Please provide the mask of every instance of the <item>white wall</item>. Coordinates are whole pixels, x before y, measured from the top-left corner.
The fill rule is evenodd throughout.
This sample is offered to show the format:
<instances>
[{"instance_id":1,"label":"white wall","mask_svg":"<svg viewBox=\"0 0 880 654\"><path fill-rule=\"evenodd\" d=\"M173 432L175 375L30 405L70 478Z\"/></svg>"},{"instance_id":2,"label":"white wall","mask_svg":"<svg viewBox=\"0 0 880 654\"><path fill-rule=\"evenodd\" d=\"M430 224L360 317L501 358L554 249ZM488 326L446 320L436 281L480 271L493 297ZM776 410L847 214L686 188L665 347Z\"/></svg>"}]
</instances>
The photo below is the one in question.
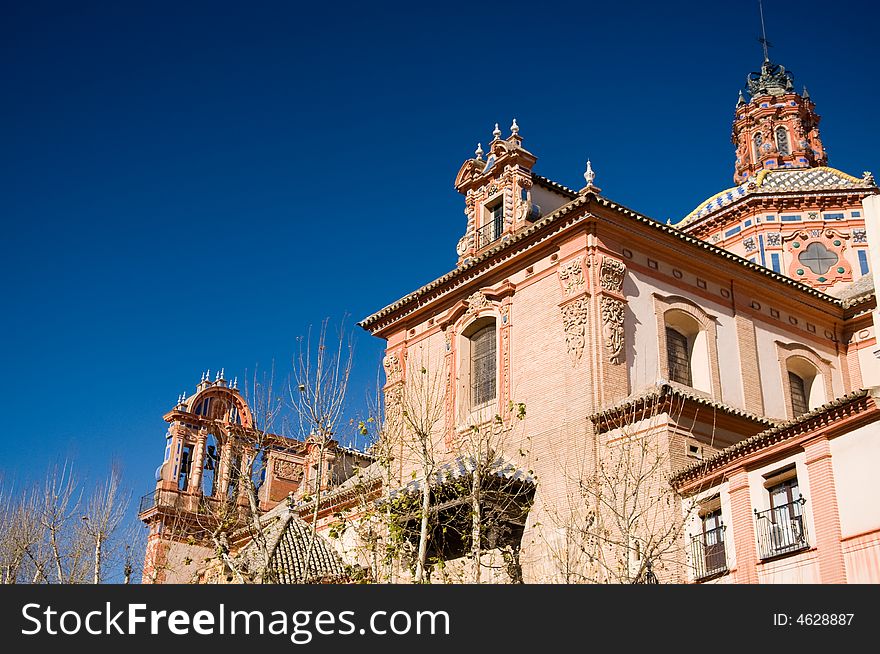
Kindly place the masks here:
<instances>
[{"instance_id":1,"label":"white wall","mask_svg":"<svg viewBox=\"0 0 880 654\"><path fill-rule=\"evenodd\" d=\"M840 516L842 537L852 536L874 530L880 529L880 496L876 485L878 464L880 464L880 422L875 422L852 431L831 441L832 462Z\"/></svg>"}]
</instances>

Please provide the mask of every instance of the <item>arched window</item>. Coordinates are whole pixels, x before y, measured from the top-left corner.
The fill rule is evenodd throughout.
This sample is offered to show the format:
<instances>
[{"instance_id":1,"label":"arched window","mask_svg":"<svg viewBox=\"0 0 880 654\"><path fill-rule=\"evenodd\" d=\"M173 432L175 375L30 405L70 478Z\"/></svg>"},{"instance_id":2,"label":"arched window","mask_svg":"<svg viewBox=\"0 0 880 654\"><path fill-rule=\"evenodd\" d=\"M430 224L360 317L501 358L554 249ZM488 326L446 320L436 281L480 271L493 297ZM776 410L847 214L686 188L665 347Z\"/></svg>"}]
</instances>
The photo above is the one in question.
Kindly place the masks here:
<instances>
[{"instance_id":1,"label":"arched window","mask_svg":"<svg viewBox=\"0 0 880 654\"><path fill-rule=\"evenodd\" d=\"M658 349L657 368L659 378L695 389L718 400L722 399L718 355L716 318L688 298L680 296L665 296L654 294L654 306L657 323Z\"/></svg>"},{"instance_id":2,"label":"arched window","mask_svg":"<svg viewBox=\"0 0 880 654\"><path fill-rule=\"evenodd\" d=\"M692 386L692 376L688 338L673 327L666 326L666 332L667 354L669 374L670 380L683 384L687 386Z\"/></svg>"},{"instance_id":3,"label":"arched window","mask_svg":"<svg viewBox=\"0 0 880 654\"><path fill-rule=\"evenodd\" d=\"M202 475L202 494L211 497L215 495L217 491L218 479L218 471L220 459L220 449L217 440L214 435L209 433L206 439L204 465L204 469Z\"/></svg>"},{"instance_id":4,"label":"arched window","mask_svg":"<svg viewBox=\"0 0 880 654\"><path fill-rule=\"evenodd\" d=\"M755 149L755 158L759 159L761 155L761 147L763 143L763 137L761 132L756 132L753 137Z\"/></svg>"},{"instance_id":5,"label":"arched window","mask_svg":"<svg viewBox=\"0 0 880 654\"><path fill-rule=\"evenodd\" d=\"M789 141L786 129L782 126L778 126L775 131L778 154L782 155L786 155L790 154Z\"/></svg>"},{"instance_id":6,"label":"arched window","mask_svg":"<svg viewBox=\"0 0 880 654\"><path fill-rule=\"evenodd\" d=\"M497 368L496 345L496 333L495 322L493 321L476 330L469 338L470 342L470 362L471 402L472 408L496 399L496 380Z\"/></svg>"},{"instance_id":7,"label":"arched window","mask_svg":"<svg viewBox=\"0 0 880 654\"><path fill-rule=\"evenodd\" d=\"M809 406L807 392L807 382L801 377L794 372L788 371L790 390L790 395L793 412L796 416L801 415L808 412Z\"/></svg>"},{"instance_id":8,"label":"arched window","mask_svg":"<svg viewBox=\"0 0 880 654\"><path fill-rule=\"evenodd\" d=\"M788 398L790 402L792 417L796 417L820 406L827 401L825 383L823 375L814 363L802 356L791 356L786 361L786 368L785 372L788 384Z\"/></svg>"},{"instance_id":9,"label":"arched window","mask_svg":"<svg viewBox=\"0 0 880 654\"><path fill-rule=\"evenodd\" d=\"M694 316L680 309L670 309L664 313L664 318L667 372L668 380L711 394L713 390L712 373L710 362L711 355L706 331Z\"/></svg>"}]
</instances>

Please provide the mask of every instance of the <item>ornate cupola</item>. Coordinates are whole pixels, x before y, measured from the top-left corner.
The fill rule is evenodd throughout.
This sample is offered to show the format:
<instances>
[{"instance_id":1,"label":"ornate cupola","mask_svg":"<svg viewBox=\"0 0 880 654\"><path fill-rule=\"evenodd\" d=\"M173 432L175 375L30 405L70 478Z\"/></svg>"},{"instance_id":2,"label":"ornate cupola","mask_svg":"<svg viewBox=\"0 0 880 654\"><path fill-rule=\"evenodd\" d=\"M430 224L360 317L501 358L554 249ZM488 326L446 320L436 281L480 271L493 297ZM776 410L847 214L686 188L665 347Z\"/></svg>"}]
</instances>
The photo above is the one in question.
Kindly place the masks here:
<instances>
[{"instance_id":1,"label":"ornate cupola","mask_svg":"<svg viewBox=\"0 0 880 654\"><path fill-rule=\"evenodd\" d=\"M741 91L736 107L731 140L736 148L734 183L740 184L764 170L783 168L807 168L827 165L827 156L820 139L818 126L820 118L806 89L800 95L794 90L793 75L782 66L772 63L766 56L760 71L749 74L746 84L749 100L745 99Z\"/></svg>"},{"instance_id":2,"label":"ornate cupola","mask_svg":"<svg viewBox=\"0 0 880 654\"><path fill-rule=\"evenodd\" d=\"M531 200L532 177L531 170L538 158L522 147L523 140L519 133L519 127L514 118L509 137L503 140L497 122L485 155L482 146L478 144L474 157L465 161L461 167L455 181L455 188L466 197L465 213L467 217L467 228L456 248L460 265L482 252L500 243L541 214L539 209Z\"/></svg>"}]
</instances>

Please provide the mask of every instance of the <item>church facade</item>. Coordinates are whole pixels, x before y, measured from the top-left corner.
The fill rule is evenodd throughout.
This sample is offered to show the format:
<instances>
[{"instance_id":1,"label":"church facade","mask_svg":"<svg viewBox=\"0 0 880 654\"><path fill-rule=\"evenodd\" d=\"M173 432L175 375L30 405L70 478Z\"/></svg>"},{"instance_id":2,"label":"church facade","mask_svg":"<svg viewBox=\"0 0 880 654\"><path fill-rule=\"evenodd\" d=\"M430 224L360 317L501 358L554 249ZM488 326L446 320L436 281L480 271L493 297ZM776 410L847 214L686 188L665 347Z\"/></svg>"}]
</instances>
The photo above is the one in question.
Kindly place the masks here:
<instances>
[{"instance_id":1,"label":"church facade","mask_svg":"<svg viewBox=\"0 0 880 654\"><path fill-rule=\"evenodd\" d=\"M454 183L464 200L464 229L453 270L360 321L363 329L386 342L383 426L387 449L364 454L334 450L334 463L342 472L319 482L328 491L319 512L303 503L300 518L321 514L320 532L331 530L333 514L347 508L363 516L351 490L366 483L369 501L389 507L396 498L423 498L436 524L419 537L412 511L412 551L429 535L430 581L567 582L880 582L880 507L868 500L872 461L880 451L875 387L880 386L872 271L880 264L880 195L871 174L851 175L829 167L814 103L784 68L765 60L736 105L733 126L735 186L712 196L675 224L663 224L603 196L589 162L581 189L570 189L534 171L538 157L528 150L515 120L505 137L497 125L490 142L462 164ZM205 493L206 439L220 427L230 433L255 428L245 419L207 424L197 408L183 401L170 415L169 449L155 492L185 493L196 504ZM314 471L307 442L285 446L268 467L260 501L266 512L293 496ZM161 536L161 501L155 500L141 515L151 526L150 562L181 548ZM333 544L342 560L353 566L367 566L357 528ZM228 493L233 448L217 461L220 491ZM445 540L448 526L465 520L461 538ZM229 396L237 417L247 416L247 405ZM423 412L422 438L411 441Z\"/></svg>"}]
</instances>

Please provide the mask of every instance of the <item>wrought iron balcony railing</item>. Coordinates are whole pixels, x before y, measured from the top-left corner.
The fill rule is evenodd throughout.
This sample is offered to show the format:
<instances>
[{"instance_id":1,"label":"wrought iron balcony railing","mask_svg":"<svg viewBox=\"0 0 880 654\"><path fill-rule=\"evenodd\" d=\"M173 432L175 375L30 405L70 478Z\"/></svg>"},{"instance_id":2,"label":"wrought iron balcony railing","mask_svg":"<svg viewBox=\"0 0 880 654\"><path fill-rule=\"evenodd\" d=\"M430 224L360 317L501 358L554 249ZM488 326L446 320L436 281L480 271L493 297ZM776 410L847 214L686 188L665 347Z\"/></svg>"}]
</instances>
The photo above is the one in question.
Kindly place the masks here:
<instances>
[{"instance_id":1,"label":"wrought iron balcony railing","mask_svg":"<svg viewBox=\"0 0 880 654\"><path fill-rule=\"evenodd\" d=\"M138 514L142 514L157 505L159 494L159 490L154 490L145 495L140 498L138 508Z\"/></svg>"},{"instance_id":2,"label":"wrought iron balcony railing","mask_svg":"<svg viewBox=\"0 0 880 654\"><path fill-rule=\"evenodd\" d=\"M728 569L724 536L726 528L723 524L717 527L694 536L691 542L691 551L694 569L694 578L698 581L726 572Z\"/></svg>"},{"instance_id":3,"label":"wrought iron balcony railing","mask_svg":"<svg viewBox=\"0 0 880 654\"><path fill-rule=\"evenodd\" d=\"M237 495L234 502L230 499L232 495L226 497L208 496L198 493L188 493L170 489L156 489L141 497L138 506L138 516L158 507L190 513L211 513L219 511L221 505L225 506L231 503L238 505L242 509L247 507L247 499L243 494Z\"/></svg>"},{"instance_id":4,"label":"wrought iron balcony railing","mask_svg":"<svg viewBox=\"0 0 880 654\"><path fill-rule=\"evenodd\" d=\"M761 512L755 511L759 553L760 558L765 559L809 548L809 541L803 509L806 500L801 496L799 500Z\"/></svg>"},{"instance_id":5,"label":"wrought iron balcony railing","mask_svg":"<svg viewBox=\"0 0 880 654\"><path fill-rule=\"evenodd\" d=\"M495 219L480 227L476 232L476 245L477 249L481 249L500 239L502 235L503 228L503 224L501 220Z\"/></svg>"}]
</instances>

